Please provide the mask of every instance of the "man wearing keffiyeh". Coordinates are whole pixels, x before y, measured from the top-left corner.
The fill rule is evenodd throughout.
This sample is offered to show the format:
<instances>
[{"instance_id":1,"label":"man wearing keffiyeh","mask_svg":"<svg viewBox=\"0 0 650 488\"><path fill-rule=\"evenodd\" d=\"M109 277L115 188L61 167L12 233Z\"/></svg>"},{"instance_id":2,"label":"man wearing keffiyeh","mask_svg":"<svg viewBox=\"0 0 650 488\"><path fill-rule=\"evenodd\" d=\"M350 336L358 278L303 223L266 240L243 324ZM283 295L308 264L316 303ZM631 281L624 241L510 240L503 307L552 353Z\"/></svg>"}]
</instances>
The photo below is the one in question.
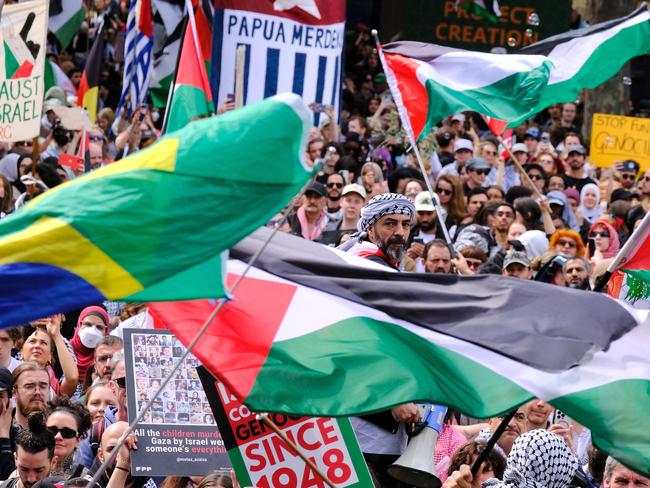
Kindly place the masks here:
<instances>
[{"instance_id":1,"label":"man wearing keffiyeh","mask_svg":"<svg viewBox=\"0 0 650 488\"><path fill-rule=\"evenodd\" d=\"M357 231L340 249L398 270L402 270L402 264L405 253L405 247L408 240L412 222L415 214L415 208L413 204L406 196L395 193L382 193L372 198L361 211L361 216L357 225Z\"/></svg>"}]
</instances>

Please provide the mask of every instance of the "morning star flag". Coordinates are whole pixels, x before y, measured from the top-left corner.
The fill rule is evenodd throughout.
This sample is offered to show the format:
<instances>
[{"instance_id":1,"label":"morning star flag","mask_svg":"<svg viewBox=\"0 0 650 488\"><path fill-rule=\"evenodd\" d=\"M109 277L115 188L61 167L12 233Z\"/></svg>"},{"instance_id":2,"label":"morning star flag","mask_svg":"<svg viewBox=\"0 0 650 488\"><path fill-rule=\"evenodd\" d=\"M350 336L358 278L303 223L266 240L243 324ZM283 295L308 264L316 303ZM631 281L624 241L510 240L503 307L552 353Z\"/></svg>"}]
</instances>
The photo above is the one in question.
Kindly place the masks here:
<instances>
[{"instance_id":1,"label":"morning star flag","mask_svg":"<svg viewBox=\"0 0 650 488\"><path fill-rule=\"evenodd\" d=\"M105 22L103 20L94 42L87 58L86 63L78 89L77 98L77 104L83 107L87 110L89 119L91 124L95 124L97 114L99 95L99 85L103 54L104 50L104 30Z\"/></svg>"},{"instance_id":2,"label":"morning star flag","mask_svg":"<svg viewBox=\"0 0 650 488\"><path fill-rule=\"evenodd\" d=\"M229 95L234 94L235 82L236 50L242 44L246 50L244 69L244 104L251 103L283 91L290 91L299 95L308 103L332 104L338 114L341 79L341 59L344 35L345 11L345 0L254 0L243 2L236 0L214 0L212 72L210 76L217 107L221 106ZM318 114L314 122L319 123Z\"/></svg>"},{"instance_id":3,"label":"morning star flag","mask_svg":"<svg viewBox=\"0 0 650 488\"><path fill-rule=\"evenodd\" d=\"M402 41L382 46L383 60L390 88L402 117L415 138L425 137L434 125L449 115L464 110L471 110L509 122L510 127L518 126L530 116L553 103L574 100L581 89L595 87L613 76L631 58L650 51L650 16L645 5L628 16L549 38L512 54L494 54L469 51L416 42Z\"/></svg>"},{"instance_id":4,"label":"morning star flag","mask_svg":"<svg viewBox=\"0 0 650 488\"><path fill-rule=\"evenodd\" d=\"M594 442L616 458L643 473L650 473L650 397L650 364L644 347L650 339L650 324L641 321L646 315L606 296L493 275L460 276L392 272L376 264L287 234L276 234L193 351L196 357L254 411L331 416L352 415L385 409L409 401L432 401L454 406L469 415L482 418L504 413L534 397L541 397L591 429ZM187 345L215 305L206 301L150 305L155 317L162 316L180 340ZM270 231L262 228L230 249L227 283L235 281Z\"/></svg>"},{"instance_id":5,"label":"morning star flag","mask_svg":"<svg viewBox=\"0 0 650 488\"><path fill-rule=\"evenodd\" d=\"M175 133L167 135L150 147L120 161L52 189L0 222L0 328L17 325L39 317L78 308L105 300L124 299L128 301L193 299L224 296L220 253L266 222L302 188L311 175L303 158L312 114L299 98L292 94L283 94L227 114L198 121Z\"/></svg>"},{"instance_id":6,"label":"morning star flag","mask_svg":"<svg viewBox=\"0 0 650 488\"><path fill-rule=\"evenodd\" d=\"M197 25L190 3L188 13L190 17L186 27L177 70L166 129L167 132L172 132L183 127L192 120L201 116L206 116L214 112L211 90L197 30Z\"/></svg>"},{"instance_id":7,"label":"morning star flag","mask_svg":"<svg viewBox=\"0 0 650 488\"><path fill-rule=\"evenodd\" d=\"M5 5L2 10L2 21L0 37L0 61L2 68L0 72L0 141L18 141L30 139L39 135L44 90L44 69L46 57L47 27L47 2L43 0L34 0L27 2Z\"/></svg>"}]
</instances>

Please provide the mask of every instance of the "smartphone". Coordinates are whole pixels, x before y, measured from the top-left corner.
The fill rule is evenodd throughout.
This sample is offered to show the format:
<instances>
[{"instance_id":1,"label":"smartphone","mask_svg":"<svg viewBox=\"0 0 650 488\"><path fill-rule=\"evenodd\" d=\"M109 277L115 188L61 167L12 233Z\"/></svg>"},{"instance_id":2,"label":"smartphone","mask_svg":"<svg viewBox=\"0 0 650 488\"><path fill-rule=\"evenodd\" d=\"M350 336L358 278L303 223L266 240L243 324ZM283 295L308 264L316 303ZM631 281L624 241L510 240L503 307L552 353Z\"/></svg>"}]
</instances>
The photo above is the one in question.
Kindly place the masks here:
<instances>
[{"instance_id":1,"label":"smartphone","mask_svg":"<svg viewBox=\"0 0 650 488\"><path fill-rule=\"evenodd\" d=\"M145 104L142 104L140 107L139 118L139 122L143 122L145 118L148 108L149 107Z\"/></svg>"},{"instance_id":2,"label":"smartphone","mask_svg":"<svg viewBox=\"0 0 650 488\"><path fill-rule=\"evenodd\" d=\"M571 420L565 413L561 411L556 409L553 415L552 424L557 424L562 426L566 428L569 428L571 424Z\"/></svg>"},{"instance_id":3,"label":"smartphone","mask_svg":"<svg viewBox=\"0 0 650 488\"><path fill-rule=\"evenodd\" d=\"M415 243L424 245L424 242L422 238L414 237L416 238L413 238L412 242Z\"/></svg>"},{"instance_id":4,"label":"smartphone","mask_svg":"<svg viewBox=\"0 0 650 488\"><path fill-rule=\"evenodd\" d=\"M231 103L234 102L235 98L234 93L228 93L226 97L226 101Z\"/></svg>"},{"instance_id":5,"label":"smartphone","mask_svg":"<svg viewBox=\"0 0 650 488\"><path fill-rule=\"evenodd\" d=\"M311 109L315 112L319 112L323 113L327 111L327 105L319 103L314 103L311 105Z\"/></svg>"},{"instance_id":6,"label":"smartphone","mask_svg":"<svg viewBox=\"0 0 650 488\"><path fill-rule=\"evenodd\" d=\"M540 141L540 142L545 143L549 143L550 141L550 136L546 135L542 135Z\"/></svg>"}]
</instances>

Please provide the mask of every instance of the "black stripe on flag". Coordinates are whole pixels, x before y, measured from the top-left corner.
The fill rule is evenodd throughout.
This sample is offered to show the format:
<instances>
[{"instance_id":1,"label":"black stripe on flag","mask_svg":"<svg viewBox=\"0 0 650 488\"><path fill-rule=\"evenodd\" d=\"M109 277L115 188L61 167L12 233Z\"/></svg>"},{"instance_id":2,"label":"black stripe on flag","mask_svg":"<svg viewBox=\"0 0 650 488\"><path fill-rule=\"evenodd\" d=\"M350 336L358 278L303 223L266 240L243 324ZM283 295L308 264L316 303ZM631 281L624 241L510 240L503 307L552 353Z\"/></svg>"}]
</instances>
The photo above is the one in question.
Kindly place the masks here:
<instances>
[{"instance_id":1,"label":"black stripe on flag","mask_svg":"<svg viewBox=\"0 0 650 488\"><path fill-rule=\"evenodd\" d=\"M579 364L597 350L606 350L609 344L636 326L638 322L625 308L606 296L542 283L494 275L461 276L441 274L399 273L350 265L332 249L294 236L278 233L255 263L256 267L287 280L382 311L396 318L479 345L520 362L547 371L561 371ZM231 249L230 257L247 262L268 236L269 229L260 229Z\"/></svg>"},{"instance_id":2,"label":"black stripe on flag","mask_svg":"<svg viewBox=\"0 0 650 488\"><path fill-rule=\"evenodd\" d=\"M428 63L445 54L453 52L463 52L465 50L438 45L412 41L398 41L384 45L382 48L385 53L392 54L399 54L407 57L416 59Z\"/></svg>"},{"instance_id":3,"label":"black stripe on flag","mask_svg":"<svg viewBox=\"0 0 650 488\"><path fill-rule=\"evenodd\" d=\"M515 54L547 55L557 46L577 38L582 38L608 30L633 18L644 13L648 10L645 3L633 12L626 16L597 24L580 29L573 30L553 36L518 50Z\"/></svg>"}]
</instances>

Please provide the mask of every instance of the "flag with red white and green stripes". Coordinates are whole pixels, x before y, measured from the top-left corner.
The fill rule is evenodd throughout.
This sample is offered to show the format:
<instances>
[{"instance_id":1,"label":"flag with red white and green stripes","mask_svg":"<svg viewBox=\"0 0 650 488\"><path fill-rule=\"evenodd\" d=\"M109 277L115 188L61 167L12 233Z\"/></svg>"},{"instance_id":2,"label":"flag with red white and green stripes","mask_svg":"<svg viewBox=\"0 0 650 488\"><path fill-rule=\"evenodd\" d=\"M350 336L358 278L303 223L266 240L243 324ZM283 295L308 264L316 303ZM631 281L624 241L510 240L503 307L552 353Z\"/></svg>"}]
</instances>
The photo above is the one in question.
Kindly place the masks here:
<instances>
[{"instance_id":1,"label":"flag with red white and green stripes","mask_svg":"<svg viewBox=\"0 0 650 488\"><path fill-rule=\"evenodd\" d=\"M647 475L650 471L650 366L645 349L638 345L650 343L650 325L644 320L648 312L634 310L603 295L495 275L458 276L393 272L371 262L293 236L276 234L192 352L252 410L323 416L347 416L379 411L409 401L429 401L450 405L474 417L491 417L507 411L535 397L544 399L591 429L594 443L629 466ZM153 313L161 316L183 343L188 345L215 305L212 301L151 304ZM233 284L269 233L263 228L231 248L227 282Z\"/></svg>"}]
</instances>

